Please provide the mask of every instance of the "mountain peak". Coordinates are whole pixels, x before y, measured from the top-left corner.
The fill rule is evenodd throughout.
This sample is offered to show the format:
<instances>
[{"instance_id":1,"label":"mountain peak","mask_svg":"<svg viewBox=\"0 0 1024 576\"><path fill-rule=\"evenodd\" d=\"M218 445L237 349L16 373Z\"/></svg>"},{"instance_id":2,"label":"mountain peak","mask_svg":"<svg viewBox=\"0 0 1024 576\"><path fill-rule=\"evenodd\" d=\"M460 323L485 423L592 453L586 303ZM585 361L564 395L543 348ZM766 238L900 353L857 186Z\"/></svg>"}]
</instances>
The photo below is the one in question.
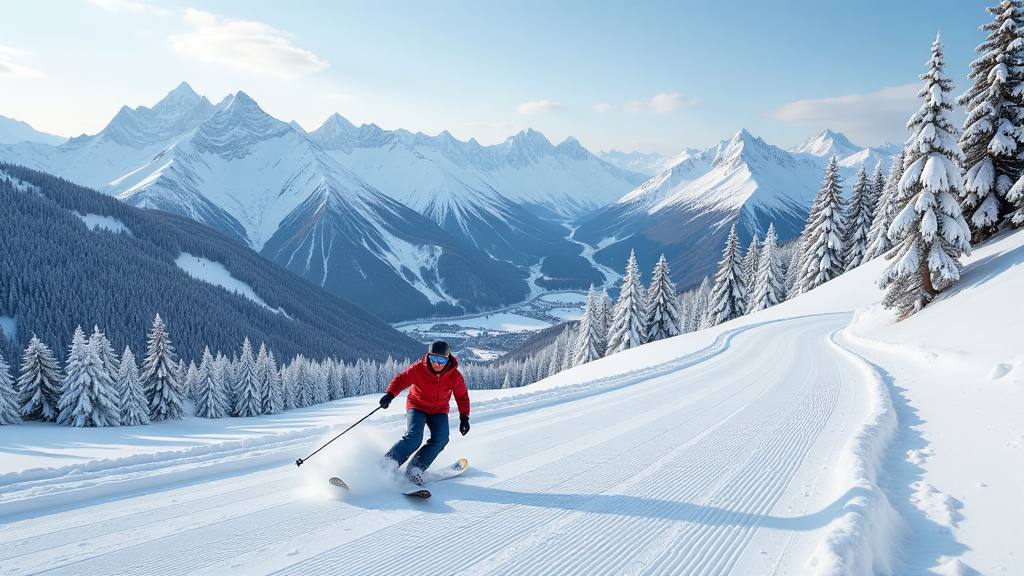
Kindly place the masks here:
<instances>
[{"instance_id":1,"label":"mountain peak","mask_svg":"<svg viewBox=\"0 0 1024 576\"><path fill-rule=\"evenodd\" d=\"M195 93L187 83L182 82L151 108L143 106L133 109L125 105L104 129L101 134L122 145L140 148L158 144L164 144L193 130L212 115L216 109L208 99Z\"/></svg>"},{"instance_id":2,"label":"mountain peak","mask_svg":"<svg viewBox=\"0 0 1024 576\"><path fill-rule=\"evenodd\" d=\"M202 124L192 142L194 147L201 152L211 152L227 159L242 159L253 150L259 142L279 137L295 131L287 124L274 118L261 109L256 102L244 92L240 91L227 97L217 108L217 112Z\"/></svg>"},{"instance_id":3,"label":"mountain peak","mask_svg":"<svg viewBox=\"0 0 1024 576\"><path fill-rule=\"evenodd\" d=\"M805 153L821 157L837 155L842 158L861 151L863 148L852 143L846 136L841 133L836 133L829 129L825 129L814 136L810 138L800 145L791 149L790 152L799 153Z\"/></svg>"},{"instance_id":4,"label":"mountain peak","mask_svg":"<svg viewBox=\"0 0 1024 576\"><path fill-rule=\"evenodd\" d=\"M574 137L570 136L554 148L564 156L578 160L585 160L590 154Z\"/></svg>"}]
</instances>

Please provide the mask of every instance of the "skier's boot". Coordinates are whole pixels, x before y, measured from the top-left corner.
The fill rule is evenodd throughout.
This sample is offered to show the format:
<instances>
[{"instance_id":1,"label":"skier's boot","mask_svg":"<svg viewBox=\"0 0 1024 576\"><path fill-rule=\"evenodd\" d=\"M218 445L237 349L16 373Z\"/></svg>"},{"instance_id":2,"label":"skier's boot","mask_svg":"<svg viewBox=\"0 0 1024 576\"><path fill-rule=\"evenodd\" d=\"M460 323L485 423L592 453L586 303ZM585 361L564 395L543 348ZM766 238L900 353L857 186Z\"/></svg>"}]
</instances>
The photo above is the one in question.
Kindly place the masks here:
<instances>
[{"instance_id":1,"label":"skier's boot","mask_svg":"<svg viewBox=\"0 0 1024 576\"><path fill-rule=\"evenodd\" d=\"M413 466L409 466L406 471L405 474L406 479L417 486L423 486L424 483L423 478L423 471L417 467Z\"/></svg>"}]
</instances>

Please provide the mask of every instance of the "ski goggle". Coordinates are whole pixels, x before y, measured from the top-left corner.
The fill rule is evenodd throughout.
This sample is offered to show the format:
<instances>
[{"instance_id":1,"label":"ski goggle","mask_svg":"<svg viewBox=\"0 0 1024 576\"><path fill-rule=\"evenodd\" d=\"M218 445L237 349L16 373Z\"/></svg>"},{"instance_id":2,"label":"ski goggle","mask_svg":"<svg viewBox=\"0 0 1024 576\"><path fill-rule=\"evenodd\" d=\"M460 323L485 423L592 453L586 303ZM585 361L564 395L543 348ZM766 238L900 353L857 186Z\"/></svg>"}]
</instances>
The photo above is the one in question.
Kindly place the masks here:
<instances>
[{"instance_id":1,"label":"ski goggle","mask_svg":"<svg viewBox=\"0 0 1024 576\"><path fill-rule=\"evenodd\" d=\"M448 361L448 357L431 355L427 355L430 362L443 364Z\"/></svg>"}]
</instances>

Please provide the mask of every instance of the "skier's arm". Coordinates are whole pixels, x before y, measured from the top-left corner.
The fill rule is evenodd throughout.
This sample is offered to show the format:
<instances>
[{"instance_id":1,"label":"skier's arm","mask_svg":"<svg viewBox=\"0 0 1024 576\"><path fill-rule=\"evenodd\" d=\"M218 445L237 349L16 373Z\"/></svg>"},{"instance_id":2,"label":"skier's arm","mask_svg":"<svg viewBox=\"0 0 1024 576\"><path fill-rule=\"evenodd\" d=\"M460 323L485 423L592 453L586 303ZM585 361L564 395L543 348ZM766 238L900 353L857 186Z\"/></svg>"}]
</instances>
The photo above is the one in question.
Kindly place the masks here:
<instances>
[{"instance_id":1,"label":"skier's arm","mask_svg":"<svg viewBox=\"0 0 1024 576\"><path fill-rule=\"evenodd\" d=\"M409 387L415 382L412 373L416 365L417 364L411 364L406 370L395 376L385 391L396 397L404 390Z\"/></svg>"},{"instance_id":2,"label":"skier's arm","mask_svg":"<svg viewBox=\"0 0 1024 576\"><path fill-rule=\"evenodd\" d=\"M453 391L460 415L468 417L470 413L470 402L467 387L461 373L459 373L453 385Z\"/></svg>"}]
</instances>

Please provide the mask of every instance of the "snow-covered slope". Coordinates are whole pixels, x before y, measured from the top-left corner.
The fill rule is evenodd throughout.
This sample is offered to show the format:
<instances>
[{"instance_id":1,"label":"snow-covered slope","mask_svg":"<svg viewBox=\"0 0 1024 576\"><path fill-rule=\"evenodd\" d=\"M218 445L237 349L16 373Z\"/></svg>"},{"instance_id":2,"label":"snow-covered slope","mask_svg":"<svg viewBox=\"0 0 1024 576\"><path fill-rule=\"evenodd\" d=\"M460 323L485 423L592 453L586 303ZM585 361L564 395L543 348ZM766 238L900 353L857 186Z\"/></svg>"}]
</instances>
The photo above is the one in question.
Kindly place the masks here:
<instances>
[{"instance_id":1,"label":"snow-covered slope","mask_svg":"<svg viewBox=\"0 0 1024 576\"><path fill-rule=\"evenodd\" d=\"M69 139L62 137L35 130L32 126L25 122L1 116L0 117L0 144L13 144L23 142L39 143L56 146L65 142Z\"/></svg>"},{"instance_id":2,"label":"snow-covered slope","mask_svg":"<svg viewBox=\"0 0 1024 576\"><path fill-rule=\"evenodd\" d=\"M820 185L823 172L814 161L796 158L743 130L732 138L702 152L692 155L651 179L581 225L575 236L592 244L599 244L604 238L615 238L615 242L598 251L595 257L609 266L618 267L627 259L630 250L636 250L642 269L650 269L662 252L669 258L675 280L685 285L700 278L714 269L730 227L735 222L745 242L755 233L762 237L772 221L782 239L794 238L802 230L813 195Z\"/></svg>"},{"instance_id":3,"label":"snow-covered slope","mask_svg":"<svg viewBox=\"0 0 1024 576\"><path fill-rule=\"evenodd\" d=\"M594 574L799 574L822 575L1023 573L1017 525L1024 494L1020 490L1024 363L1015 334L1024 317L1016 298L1024 275L1024 233L1006 234L975 250L957 287L909 320L896 324L875 306L881 296L874 283L886 262L875 260L791 301L720 326L651 344L569 370L522 389L471 392L474 425L467 437L455 435L437 463L467 457L471 468L457 479L431 485L432 500L411 502L395 493L397 485L374 464L403 431L404 415L393 410L373 417L296 469L292 464L375 407L376 397L351 398L308 409L240 421L189 418L145 427L74 430L40 423L0 428L0 546L6 574L146 573L485 574L579 573ZM325 481L334 474L349 480L352 490L340 493Z\"/></svg>"}]
</instances>

